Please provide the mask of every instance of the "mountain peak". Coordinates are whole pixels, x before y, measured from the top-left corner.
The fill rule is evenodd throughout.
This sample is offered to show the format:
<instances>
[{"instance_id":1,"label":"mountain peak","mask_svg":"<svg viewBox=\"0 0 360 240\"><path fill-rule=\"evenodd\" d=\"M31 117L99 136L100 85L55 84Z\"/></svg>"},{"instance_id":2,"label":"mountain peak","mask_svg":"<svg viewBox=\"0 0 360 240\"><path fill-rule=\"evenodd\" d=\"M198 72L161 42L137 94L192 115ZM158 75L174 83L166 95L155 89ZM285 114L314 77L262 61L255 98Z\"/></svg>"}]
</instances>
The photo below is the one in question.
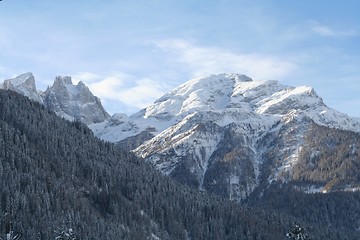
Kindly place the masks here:
<instances>
[{"instance_id":1,"label":"mountain peak","mask_svg":"<svg viewBox=\"0 0 360 240\"><path fill-rule=\"evenodd\" d=\"M225 74L221 74L218 76L222 76L235 80L235 81L244 82L249 82L253 81L252 78L249 77L245 75L236 73L223 73Z\"/></svg>"},{"instance_id":2,"label":"mountain peak","mask_svg":"<svg viewBox=\"0 0 360 240\"><path fill-rule=\"evenodd\" d=\"M277 166L268 177L269 182L276 180L288 181L301 155L301 149L306 146L306 136L312 123L334 129L340 129L360 132L360 122L336 111L327 107L316 93L313 88L307 86L293 87L284 85L277 81L253 81L244 75L236 74L220 74L191 80L181 85L158 100L146 109L144 118L128 119L139 124L136 126L144 126L144 122L151 123L158 121L156 129L160 130L153 138L144 142L132 151L136 154L144 158L156 166L159 170L181 182L196 188L216 193L222 196L237 200L246 198L259 184L263 173L263 163L268 161L268 157L276 151L276 162ZM107 128L107 133L115 130Z\"/></svg>"},{"instance_id":3,"label":"mountain peak","mask_svg":"<svg viewBox=\"0 0 360 240\"><path fill-rule=\"evenodd\" d=\"M75 98L78 96L84 96L84 95L88 96L92 95L92 94L87 86L81 80L77 85L73 85L71 76L57 76L52 87L53 90L57 92L62 92L67 95L71 98Z\"/></svg>"},{"instance_id":4,"label":"mountain peak","mask_svg":"<svg viewBox=\"0 0 360 240\"><path fill-rule=\"evenodd\" d=\"M145 117L170 118L196 111L220 110L228 107L232 95L236 86L242 83L248 83L253 82L251 78L244 75L232 73L225 73L221 74L213 75L206 77L201 77L193 79L181 85L154 102L154 104L146 108Z\"/></svg>"},{"instance_id":5,"label":"mountain peak","mask_svg":"<svg viewBox=\"0 0 360 240\"><path fill-rule=\"evenodd\" d=\"M12 79L8 79L4 81L4 87L7 89L14 90L10 88L14 88L20 85L21 85L25 84L29 86L33 89L36 89L35 84L35 80L33 75L31 72L27 72L27 73L22 74Z\"/></svg>"},{"instance_id":6,"label":"mountain peak","mask_svg":"<svg viewBox=\"0 0 360 240\"><path fill-rule=\"evenodd\" d=\"M12 79L6 79L2 85L2 89L14 91L26 96L35 101L42 103L42 99L38 92L36 88L35 82L35 78L31 72L27 72L27 73L22 74Z\"/></svg>"},{"instance_id":7,"label":"mountain peak","mask_svg":"<svg viewBox=\"0 0 360 240\"><path fill-rule=\"evenodd\" d=\"M55 86L55 84L68 85L72 85L72 81L71 76L56 76L54 83Z\"/></svg>"},{"instance_id":8,"label":"mountain peak","mask_svg":"<svg viewBox=\"0 0 360 240\"><path fill-rule=\"evenodd\" d=\"M88 88L83 82L79 82L77 85L73 85L72 80L70 76L57 76L52 87L48 88L45 93L47 106L58 114L62 116L67 119L72 120L74 119L79 120L87 124L97 123L103 121L110 116L105 110L101 104L100 100L92 94Z\"/></svg>"},{"instance_id":9,"label":"mountain peak","mask_svg":"<svg viewBox=\"0 0 360 240\"><path fill-rule=\"evenodd\" d=\"M336 128L353 131L360 132L360 122L350 118L346 115L329 108L325 105L321 97L318 96L313 88L305 86L295 87L283 85L278 81L274 80L258 81L254 81L246 75L234 73L224 73L192 79L184 83L162 96L151 105L144 109L130 116L124 123L117 121L113 122L109 121L100 125L91 127L102 134L100 134L103 139L116 142L144 131L150 127L156 129L157 134L191 116L195 115L204 119L208 119L212 116L217 115L213 121L222 126L235 122L248 122L251 124L255 121L262 125L271 124L289 116L298 117L302 118L304 116L312 120L321 125ZM103 131L101 130L104 126L109 127Z\"/></svg>"}]
</instances>

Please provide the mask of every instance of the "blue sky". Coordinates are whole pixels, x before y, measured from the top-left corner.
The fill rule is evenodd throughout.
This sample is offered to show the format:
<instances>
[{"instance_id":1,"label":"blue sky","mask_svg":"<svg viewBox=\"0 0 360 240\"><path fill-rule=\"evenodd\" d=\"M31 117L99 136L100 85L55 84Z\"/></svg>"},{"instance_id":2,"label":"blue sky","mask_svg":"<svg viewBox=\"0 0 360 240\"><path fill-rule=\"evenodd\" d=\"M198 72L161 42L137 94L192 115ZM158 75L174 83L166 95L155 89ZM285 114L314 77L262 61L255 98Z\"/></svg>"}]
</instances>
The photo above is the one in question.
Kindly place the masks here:
<instances>
[{"instance_id":1,"label":"blue sky","mask_svg":"<svg viewBox=\"0 0 360 240\"><path fill-rule=\"evenodd\" d=\"M244 73L256 80L275 79L292 86L308 85L313 87L329 106L352 116L360 117L360 52L360 1L310 0L295 1L277 0L260 1L224 0L66 0L59 1L39 0L34 1L16 0L2 0L0 4L0 81L27 72L34 72L38 90L45 90L48 85L52 85L55 75L71 75L74 83L81 80L101 99L105 107L110 113L123 112L130 114L148 105L168 91L194 77L226 72Z\"/></svg>"}]
</instances>

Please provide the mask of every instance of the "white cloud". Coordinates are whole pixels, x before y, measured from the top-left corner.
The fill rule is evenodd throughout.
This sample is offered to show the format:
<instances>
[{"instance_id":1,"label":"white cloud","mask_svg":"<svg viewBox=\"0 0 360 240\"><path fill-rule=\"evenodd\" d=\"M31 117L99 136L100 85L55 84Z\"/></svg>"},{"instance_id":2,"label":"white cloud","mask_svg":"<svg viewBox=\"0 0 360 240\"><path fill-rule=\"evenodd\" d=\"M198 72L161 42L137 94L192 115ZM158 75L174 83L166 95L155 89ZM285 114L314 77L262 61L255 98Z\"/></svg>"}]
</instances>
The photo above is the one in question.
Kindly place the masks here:
<instances>
[{"instance_id":1,"label":"white cloud","mask_svg":"<svg viewBox=\"0 0 360 240\"><path fill-rule=\"evenodd\" d=\"M141 79L136 81L135 85L121 92L119 99L126 104L134 106L138 108L142 108L146 107L154 102L154 100L155 100L163 95L165 89L165 91L169 89L169 87L165 84L154 81L150 79Z\"/></svg>"},{"instance_id":2,"label":"white cloud","mask_svg":"<svg viewBox=\"0 0 360 240\"><path fill-rule=\"evenodd\" d=\"M117 74L115 75L109 76L103 79L96 81L94 81L89 84L89 87L94 94L102 99L114 99L119 100L119 96L118 96L122 90L124 79L122 75Z\"/></svg>"},{"instance_id":3,"label":"white cloud","mask_svg":"<svg viewBox=\"0 0 360 240\"><path fill-rule=\"evenodd\" d=\"M244 54L234 53L224 49L208 47L202 47L196 46L189 42L188 41L175 39L176 40L170 40L160 41L156 43L157 47L173 55L173 59L179 63L186 66L189 72L193 73L194 77L202 75L207 75L217 73L230 72L243 73L255 79L276 79L281 78L291 73L296 69L296 65L289 61L279 59L275 57L256 54Z\"/></svg>"},{"instance_id":4,"label":"white cloud","mask_svg":"<svg viewBox=\"0 0 360 240\"><path fill-rule=\"evenodd\" d=\"M85 83L90 83L94 81L99 80L100 76L96 74L89 72L80 72L76 74L75 74L72 78L73 83L76 84L80 81L87 82Z\"/></svg>"},{"instance_id":5,"label":"white cloud","mask_svg":"<svg viewBox=\"0 0 360 240\"><path fill-rule=\"evenodd\" d=\"M101 99L105 102L108 100L120 102L124 105L134 107L140 109L146 107L154 102L158 98L162 96L170 87L166 84L146 78L137 78L131 75L123 73L117 73L102 78L96 74L88 72L83 72L75 75L74 80L78 81L82 81L89 87L93 94Z\"/></svg>"},{"instance_id":6,"label":"white cloud","mask_svg":"<svg viewBox=\"0 0 360 240\"><path fill-rule=\"evenodd\" d=\"M357 36L358 34L358 32L354 30L344 30L346 31L340 30L335 30L328 26L322 25L320 25L316 23L312 28L313 31L320 35L324 37L348 37Z\"/></svg>"}]
</instances>

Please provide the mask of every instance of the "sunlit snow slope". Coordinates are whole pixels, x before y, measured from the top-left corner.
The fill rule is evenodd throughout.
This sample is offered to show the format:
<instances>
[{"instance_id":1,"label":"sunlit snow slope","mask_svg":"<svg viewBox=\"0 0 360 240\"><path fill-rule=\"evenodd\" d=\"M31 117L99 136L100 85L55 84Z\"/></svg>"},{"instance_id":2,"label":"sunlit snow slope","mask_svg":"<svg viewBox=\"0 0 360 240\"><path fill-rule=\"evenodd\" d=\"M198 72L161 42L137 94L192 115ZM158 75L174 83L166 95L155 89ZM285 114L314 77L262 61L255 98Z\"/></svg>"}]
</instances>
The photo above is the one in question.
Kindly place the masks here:
<instances>
[{"instance_id":1,"label":"sunlit snow slope","mask_svg":"<svg viewBox=\"0 0 360 240\"><path fill-rule=\"evenodd\" d=\"M254 81L247 76L236 74L221 74L191 80L181 85L154 102L154 104L131 116L117 114L101 123L90 125L91 129L101 138L108 141L124 143L134 141L131 145L135 153L153 164L164 173L190 186L219 194L234 199L241 199L247 196L258 186L266 154L274 150L273 142L268 140L270 134L275 134L278 141L282 143L278 158L282 159L270 173L268 181L278 180L287 181L291 175L292 168L297 162L298 154L304 143L304 135L312 122L327 127L360 132L360 123L358 119L351 118L346 115L327 107L313 89L307 86L295 87L285 86L276 81Z\"/></svg>"}]
</instances>

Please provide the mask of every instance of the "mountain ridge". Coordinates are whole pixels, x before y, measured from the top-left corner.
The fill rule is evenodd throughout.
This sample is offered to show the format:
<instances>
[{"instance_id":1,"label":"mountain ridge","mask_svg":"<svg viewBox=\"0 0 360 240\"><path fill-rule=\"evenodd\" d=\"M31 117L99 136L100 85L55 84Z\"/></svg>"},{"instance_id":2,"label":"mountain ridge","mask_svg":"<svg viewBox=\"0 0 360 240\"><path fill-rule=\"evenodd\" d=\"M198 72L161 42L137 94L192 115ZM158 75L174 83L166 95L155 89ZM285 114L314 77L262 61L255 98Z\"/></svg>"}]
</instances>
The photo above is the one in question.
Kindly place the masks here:
<instances>
[{"instance_id":1,"label":"mountain ridge","mask_svg":"<svg viewBox=\"0 0 360 240\"><path fill-rule=\"evenodd\" d=\"M255 81L244 75L233 73L225 73L193 79L177 87L157 100L151 105L132 115L118 114L111 116L104 116L103 121L86 122L96 136L104 140L117 143L125 148L130 149L138 156L151 163L164 174L172 177L180 182L201 190L205 190L238 201L244 199L263 184L270 184L274 181L291 182L301 162L302 151L309 144L306 139L313 124L343 131L360 132L360 120L348 116L326 106L322 99L313 88L306 86L294 87L283 85L276 80ZM54 106L49 108L62 115L63 107L56 111L56 107L62 103L71 103L73 96L77 96L77 88L87 90L87 96L91 96L85 84L81 82L76 87L72 83L70 77L57 77L52 88L46 90L48 96L55 96ZM307 188L317 187L318 191L325 191L328 179L320 179L318 183ZM349 184L355 188L359 183L354 180ZM60 91L68 94L60 94L60 102L56 97ZM67 112L74 115L74 111Z\"/></svg>"},{"instance_id":2,"label":"mountain ridge","mask_svg":"<svg viewBox=\"0 0 360 240\"><path fill-rule=\"evenodd\" d=\"M53 85L48 87L44 92L36 90L35 79L32 73L28 72L11 79L4 80L4 84L0 84L0 88L7 90L11 90L19 93L46 106L46 107L55 112L60 116L68 120L74 120L81 121L87 124L102 122L103 121L110 116L103 107L99 98L95 97L84 83L80 81L77 85L73 85L72 80L70 76L57 76L54 81Z\"/></svg>"},{"instance_id":3,"label":"mountain ridge","mask_svg":"<svg viewBox=\"0 0 360 240\"><path fill-rule=\"evenodd\" d=\"M298 219L307 227L307 222L299 218L294 218L256 208L252 209L233 202L187 188L158 173L154 168L127 151L121 149L114 144L97 139L85 124L78 121L66 121L39 103L32 101L15 92L0 90L0 186L0 208L4 218L0 221L1 237L10 229L14 235L19 233L26 239L70 239L102 239L106 240L115 239L175 239L257 239L263 235L279 240L294 220ZM314 224L316 231L308 230L315 236L336 240L336 231L330 232L321 224ZM351 239L352 234L347 234L347 239Z\"/></svg>"},{"instance_id":4,"label":"mountain ridge","mask_svg":"<svg viewBox=\"0 0 360 240\"><path fill-rule=\"evenodd\" d=\"M148 128L155 128L155 134L159 133L182 119L188 114L195 111L211 111L216 112L221 105L223 109L230 111L233 108L241 108L244 113L253 112L260 114L281 115L290 118L297 114L297 110L301 110L312 118L318 124L341 129L355 131L360 131L360 121L327 107L316 93L313 88L307 87L290 87L282 85L278 82L273 80L263 81L251 81L251 78L246 77L247 81L239 82L237 86L230 88L233 92L224 93L222 85L211 88L213 95L204 92L209 89L202 86L186 95L186 88L190 88L199 83L199 80L205 81L215 79L226 79L231 81L236 77L240 78L245 75L233 74L220 74L208 77L195 79L183 84L161 97L148 107L130 116L126 116L126 121L122 115L122 121L118 120L119 115L115 115L101 124L90 126L102 139L113 142L117 142L146 130ZM311 108L317 107L317 113L311 112ZM300 106L288 106L300 102ZM121 122L115 128L114 124L116 121ZM301 101L301 97L305 97L308 101ZM104 129L110 127L112 131ZM129 123L133 128L129 127ZM109 124L105 123L108 120Z\"/></svg>"},{"instance_id":5,"label":"mountain ridge","mask_svg":"<svg viewBox=\"0 0 360 240\"><path fill-rule=\"evenodd\" d=\"M47 107L53 110L59 115L71 120L72 118L88 124L101 122L110 116L105 110L102 105L100 99L96 97L91 93L89 89L84 83L80 81L77 85L73 85L72 81L70 76L59 76L55 78L53 86L48 88L44 93L44 97Z\"/></svg>"},{"instance_id":6,"label":"mountain ridge","mask_svg":"<svg viewBox=\"0 0 360 240\"><path fill-rule=\"evenodd\" d=\"M130 136L136 139L137 134L151 133L154 137L150 137L132 151L136 154L150 162L165 174L170 176L183 183L199 189L207 190L228 198L238 201L247 197L260 185L260 176L264 177L262 173L264 169L263 165L270 161L267 155L274 150L274 146L264 143L267 134L271 134L281 142L281 151L277 151L277 157L282 161L277 161L267 177L269 185L274 180L287 182L292 181L293 169L298 163L301 150L306 143L304 137L313 123L324 127L355 132L360 132L360 121L327 107L323 101L317 94L313 88L305 86L297 87L285 86L276 81L255 81L243 75L235 74L219 74L204 78L193 79L179 86L154 102L154 104L135 114L125 118L117 124L107 125L106 121L97 125L89 125L96 135L106 140L116 142L126 139ZM106 130L102 133L101 127Z\"/></svg>"},{"instance_id":7,"label":"mountain ridge","mask_svg":"<svg viewBox=\"0 0 360 240\"><path fill-rule=\"evenodd\" d=\"M131 116L116 114L101 123L89 125L118 129L126 136L117 145L94 138L96 131L92 131L79 121L65 121L59 118L43 104L29 100L16 93L0 90L0 114L1 142L0 167L2 182L0 208L5 211L14 206L14 217L18 217L13 229L27 229L26 234L32 239L40 236L47 239L54 235L54 229L74 229L75 234L96 239L144 239L260 239L264 238L281 239L296 217L314 239L359 239L360 159L360 133L350 129L357 129L357 121L326 107L312 89L307 87L297 88L279 85L276 81L256 82L239 82L238 88L224 88L217 97L203 91L191 95L191 99L168 95L150 108L155 115L148 114L145 119L146 109ZM157 111L168 101L180 99L182 104L176 103L181 114L174 116ZM162 175L130 153L130 149L160 170ZM202 112L200 107L194 111L186 106L202 102L210 105ZM200 192L173 183L166 175ZM269 214L268 209L277 211L281 216ZM226 75L214 75L213 78L226 78ZM221 79L233 83L235 79ZM333 127L341 125L343 130ZM209 195L205 191L219 196ZM120 151L119 146L126 150Z\"/></svg>"}]
</instances>

